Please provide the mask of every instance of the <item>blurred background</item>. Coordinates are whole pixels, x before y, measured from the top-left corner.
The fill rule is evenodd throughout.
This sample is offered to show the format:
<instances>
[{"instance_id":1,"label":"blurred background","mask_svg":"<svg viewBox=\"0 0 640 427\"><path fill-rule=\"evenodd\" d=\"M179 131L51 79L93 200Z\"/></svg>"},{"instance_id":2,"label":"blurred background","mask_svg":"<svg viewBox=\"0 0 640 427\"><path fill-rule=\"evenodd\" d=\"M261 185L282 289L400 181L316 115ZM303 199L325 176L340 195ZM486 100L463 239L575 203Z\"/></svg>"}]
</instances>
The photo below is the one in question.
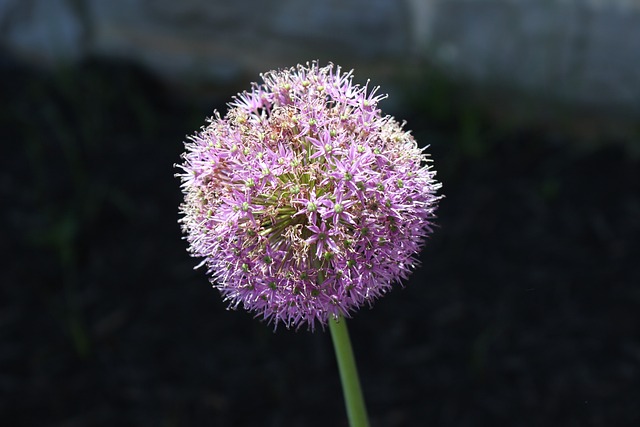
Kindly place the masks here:
<instances>
[{"instance_id":1,"label":"blurred background","mask_svg":"<svg viewBox=\"0 0 640 427\"><path fill-rule=\"evenodd\" d=\"M224 113L227 101L267 70L316 59L354 69L357 82L370 80L391 96L381 104L384 112L406 122L421 146L428 146L444 190L435 232L421 256L422 265L406 284L356 314L349 324L373 426L640 426L640 4L634 0L349 0L303 1L0 0L0 154L1 246L4 261L0 273L0 415L7 426L347 426L329 332L277 331L242 311L229 311L188 254L177 223L181 195L174 174L186 136L195 132L216 109Z\"/></svg>"}]
</instances>

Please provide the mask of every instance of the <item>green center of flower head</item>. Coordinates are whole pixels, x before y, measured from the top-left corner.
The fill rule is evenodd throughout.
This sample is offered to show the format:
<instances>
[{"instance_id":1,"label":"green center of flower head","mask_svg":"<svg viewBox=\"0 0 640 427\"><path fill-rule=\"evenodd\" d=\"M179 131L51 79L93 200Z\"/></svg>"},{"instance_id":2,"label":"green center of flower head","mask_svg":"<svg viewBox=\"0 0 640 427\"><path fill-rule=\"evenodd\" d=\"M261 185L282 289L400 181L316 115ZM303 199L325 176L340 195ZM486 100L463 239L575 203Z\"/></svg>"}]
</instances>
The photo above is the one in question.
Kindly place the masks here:
<instances>
[{"instance_id":1,"label":"green center of flower head","mask_svg":"<svg viewBox=\"0 0 640 427\"><path fill-rule=\"evenodd\" d=\"M382 96L352 83L351 73L344 73L331 65L321 68L314 62L307 66L263 74L264 83L237 96L224 119L217 114L205 128L187 143L181 177L185 200L181 208L183 217L181 221L193 254L204 258L216 286L233 307L240 304L270 320L290 326L325 324L330 316L344 315L386 292L392 284L407 277L430 229L430 222L438 197L434 194L438 187L426 156L409 133L391 117L381 115L377 105Z\"/></svg>"}]
</instances>

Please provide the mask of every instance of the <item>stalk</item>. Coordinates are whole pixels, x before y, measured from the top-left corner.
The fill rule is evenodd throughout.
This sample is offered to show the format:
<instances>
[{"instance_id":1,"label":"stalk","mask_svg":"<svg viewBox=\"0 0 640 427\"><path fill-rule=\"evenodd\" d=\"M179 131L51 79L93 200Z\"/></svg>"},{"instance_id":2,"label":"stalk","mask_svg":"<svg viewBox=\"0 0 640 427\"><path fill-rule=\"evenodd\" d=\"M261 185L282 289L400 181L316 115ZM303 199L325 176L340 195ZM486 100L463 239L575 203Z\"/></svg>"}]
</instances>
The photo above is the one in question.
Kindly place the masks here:
<instances>
[{"instance_id":1,"label":"stalk","mask_svg":"<svg viewBox=\"0 0 640 427\"><path fill-rule=\"evenodd\" d=\"M337 320L333 318L329 319L329 324L340 375L346 408L350 427L368 427L369 423L363 395L361 389L359 378L345 319L341 316Z\"/></svg>"}]
</instances>

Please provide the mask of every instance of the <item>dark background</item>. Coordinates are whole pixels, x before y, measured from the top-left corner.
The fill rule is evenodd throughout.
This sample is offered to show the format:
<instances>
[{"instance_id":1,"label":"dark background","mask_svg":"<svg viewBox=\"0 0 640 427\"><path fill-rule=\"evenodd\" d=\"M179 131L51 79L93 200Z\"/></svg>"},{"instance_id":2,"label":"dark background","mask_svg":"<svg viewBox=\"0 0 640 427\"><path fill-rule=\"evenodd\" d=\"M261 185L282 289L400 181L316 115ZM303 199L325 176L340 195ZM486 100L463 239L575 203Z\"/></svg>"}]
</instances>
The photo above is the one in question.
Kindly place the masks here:
<instances>
[{"instance_id":1,"label":"dark background","mask_svg":"<svg viewBox=\"0 0 640 427\"><path fill-rule=\"evenodd\" d=\"M346 418L329 332L276 331L243 311L229 311L188 254L177 223L180 194L173 164L178 162L185 136L196 131L215 107L224 113L226 100L249 83L211 88L198 96L164 85L150 73L131 64L94 58L46 72L32 69L5 55L0 66L0 138L3 266L0 270L0 424L12 426L346 426ZM365 307L348 322L373 426L631 426L640 423L640 268L640 162L637 131L615 139L598 134L589 121L515 123L472 101L468 90L426 70L420 86L407 89L408 101L389 112L407 123L421 145L428 145L446 196L438 211L438 227L421 256L423 264L408 282L377 302L371 311Z\"/></svg>"}]
</instances>

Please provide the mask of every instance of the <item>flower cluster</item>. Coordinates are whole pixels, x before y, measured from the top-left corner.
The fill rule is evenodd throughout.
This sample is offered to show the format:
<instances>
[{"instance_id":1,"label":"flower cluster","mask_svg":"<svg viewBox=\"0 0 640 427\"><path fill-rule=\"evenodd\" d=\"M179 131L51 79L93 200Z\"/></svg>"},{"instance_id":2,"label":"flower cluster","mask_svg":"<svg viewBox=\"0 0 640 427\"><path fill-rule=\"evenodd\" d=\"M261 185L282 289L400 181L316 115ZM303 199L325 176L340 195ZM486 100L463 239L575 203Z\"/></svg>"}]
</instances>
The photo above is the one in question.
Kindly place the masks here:
<instances>
[{"instance_id":1,"label":"flower cluster","mask_svg":"<svg viewBox=\"0 0 640 427\"><path fill-rule=\"evenodd\" d=\"M321 67L314 62L306 65L262 74L263 84L254 84L251 91L239 94L229 105L229 112L223 118L216 112L207 125L187 142L180 173L184 202L181 206L181 224L193 256L203 257L212 281L233 309L240 305L271 322L297 327L305 324L312 330L316 322L324 325L331 316L347 316L365 302L369 303L408 276L417 262L416 257L431 229L431 222L438 198L435 193L439 186L424 154L413 138L393 117L382 116L377 104L384 96L352 82L352 74L332 65Z\"/></svg>"}]
</instances>

